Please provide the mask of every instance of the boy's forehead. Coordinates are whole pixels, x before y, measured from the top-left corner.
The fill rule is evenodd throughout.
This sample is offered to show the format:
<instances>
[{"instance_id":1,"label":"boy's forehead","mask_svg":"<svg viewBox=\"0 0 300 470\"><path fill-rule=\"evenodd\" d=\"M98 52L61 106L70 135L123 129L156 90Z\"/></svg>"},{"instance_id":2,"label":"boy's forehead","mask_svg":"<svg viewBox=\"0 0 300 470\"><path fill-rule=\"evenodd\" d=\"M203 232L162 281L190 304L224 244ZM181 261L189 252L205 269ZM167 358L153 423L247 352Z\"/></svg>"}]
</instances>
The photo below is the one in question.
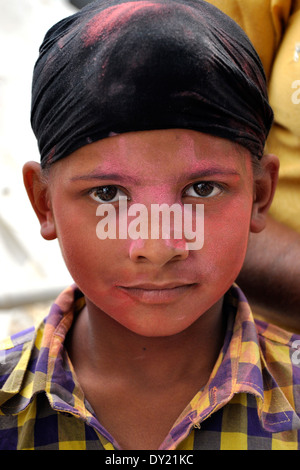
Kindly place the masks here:
<instances>
[{"instance_id":1,"label":"boy's forehead","mask_svg":"<svg viewBox=\"0 0 300 470\"><path fill-rule=\"evenodd\" d=\"M240 174L246 167L245 161L251 162L251 155L246 149L230 141L203 133L183 129L160 130L126 133L110 138L104 139L80 148L68 157L51 166L55 174L61 174L73 181L102 179L102 182L116 180L122 183L137 185L145 185L149 181L161 183L162 179L175 183L198 177L212 177L217 174L229 175Z\"/></svg>"}]
</instances>

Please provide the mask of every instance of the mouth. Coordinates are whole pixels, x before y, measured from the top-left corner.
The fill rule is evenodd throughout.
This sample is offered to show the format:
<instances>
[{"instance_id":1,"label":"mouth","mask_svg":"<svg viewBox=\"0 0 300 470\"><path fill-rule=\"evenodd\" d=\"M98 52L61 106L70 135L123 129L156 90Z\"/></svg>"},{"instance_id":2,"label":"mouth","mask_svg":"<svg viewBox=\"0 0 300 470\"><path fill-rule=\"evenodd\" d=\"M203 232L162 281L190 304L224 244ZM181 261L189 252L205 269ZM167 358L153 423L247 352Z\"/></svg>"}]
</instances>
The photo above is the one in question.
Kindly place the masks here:
<instances>
[{"instance_id":1,"label":"mouth","mask_svg":"<svg viewBox=\"0 0 300 470\"><path fill-rule=\"evenodd\" d=\"M117 286L120 290L130 296L130 297L143 303L152 304L156 304L169 303L177 300L181 297L191 292L197 285L196 283L186 284L178 283L160 284L156 284L147 283L134 286Z\"/></svg>"}]
</instances>

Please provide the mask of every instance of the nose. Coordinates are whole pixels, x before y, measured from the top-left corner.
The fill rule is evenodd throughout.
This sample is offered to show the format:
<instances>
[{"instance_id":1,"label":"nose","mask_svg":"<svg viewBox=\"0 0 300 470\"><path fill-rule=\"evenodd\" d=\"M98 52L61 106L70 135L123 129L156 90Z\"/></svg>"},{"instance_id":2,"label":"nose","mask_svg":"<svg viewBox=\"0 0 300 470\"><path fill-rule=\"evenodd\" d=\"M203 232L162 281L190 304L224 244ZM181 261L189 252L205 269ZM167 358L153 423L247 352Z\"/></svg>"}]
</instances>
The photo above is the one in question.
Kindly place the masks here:
<instances>
[{"instance_id":1,"label":"nose","mask_svg":"<svg viewBox=\"0 0 300 470\"><path fill-rule=\"evenodd\" d=\"M164 265L171 261L180 261L185 259L189 256L189 251L185 240L167 239L138 239L136 240L132 240L129 251L130 259L134 262L148 262L159 267Z\"/></svg>"}]
</instances>

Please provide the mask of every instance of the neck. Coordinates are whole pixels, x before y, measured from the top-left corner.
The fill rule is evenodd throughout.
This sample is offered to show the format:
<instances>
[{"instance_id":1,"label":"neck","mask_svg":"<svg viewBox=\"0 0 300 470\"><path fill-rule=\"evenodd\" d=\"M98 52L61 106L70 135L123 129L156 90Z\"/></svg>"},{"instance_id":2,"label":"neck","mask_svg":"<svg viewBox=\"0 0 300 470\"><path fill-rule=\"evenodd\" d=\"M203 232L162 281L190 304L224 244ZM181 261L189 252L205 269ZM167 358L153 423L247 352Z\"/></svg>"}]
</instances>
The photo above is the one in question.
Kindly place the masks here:
<instances>
[{"instance_id":1,"label":"neck","mask_svg":"<svg viewBox=\"0 0 300 470\"><path fill-rule=\"evenodd\" d=\"M222 318L222 305L222 299L205 313L187 329L175 335L164 337L147 337L141 336L127 329L92 304L87 299L87 305L79 315L71 333L68 345L69 353L76 372L80 371L86 375L104 378L116 376L125 378L143 386L157 387L171 385L182 380L197 380L200 388L205 385L216 361L224 339L224 322Z\"/></svg>"}]
</instances>

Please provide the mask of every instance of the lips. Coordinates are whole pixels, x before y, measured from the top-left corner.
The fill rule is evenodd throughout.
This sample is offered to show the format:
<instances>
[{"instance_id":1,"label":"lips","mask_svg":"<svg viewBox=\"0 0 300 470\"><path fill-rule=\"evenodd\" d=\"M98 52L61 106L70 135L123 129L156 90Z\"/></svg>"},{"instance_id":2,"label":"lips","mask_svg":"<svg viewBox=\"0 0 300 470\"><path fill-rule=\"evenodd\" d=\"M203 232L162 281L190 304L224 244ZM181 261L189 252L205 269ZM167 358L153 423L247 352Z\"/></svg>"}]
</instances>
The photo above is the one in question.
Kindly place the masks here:
<instances>
[{"instance_id":1,"label":"lips","mask_svg":"<svg viewBox=\"0 0 300 470\"><path fill-rule=\"evenodd\" d=\"M187 294L196 287L195 283L170 282L172 283L157 284L151 283L144 283L136 285L126 286L117 286L121 291L129 296L134 299L144 303L154 304L167 303L178 300L181 297Z\"/></svg>"}]
</instances>

